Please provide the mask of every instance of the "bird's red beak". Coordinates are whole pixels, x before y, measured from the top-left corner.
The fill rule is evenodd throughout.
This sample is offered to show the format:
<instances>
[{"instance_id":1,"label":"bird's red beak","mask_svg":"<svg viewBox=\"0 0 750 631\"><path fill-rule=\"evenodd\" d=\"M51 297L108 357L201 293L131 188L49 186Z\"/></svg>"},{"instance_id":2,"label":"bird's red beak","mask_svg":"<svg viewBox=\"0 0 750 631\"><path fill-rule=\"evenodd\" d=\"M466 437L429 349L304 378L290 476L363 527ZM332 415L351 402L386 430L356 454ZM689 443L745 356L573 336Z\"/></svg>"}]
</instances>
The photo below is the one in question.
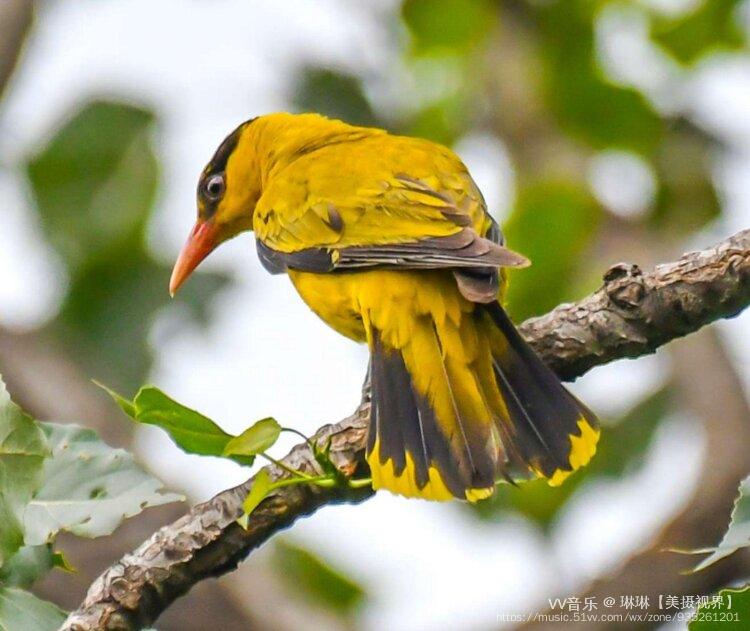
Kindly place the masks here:
<instances>
[{"instance_id":1,"label":"bird's red beak","mask_svg":"<svg viewBox=\"0 0 750 631\"><path fill-rule=\"evenodd\" d=\"M169 285L169 292L172 297L199 264L204 259L219 245L218 228L212 221L197 220L186 242L181 251L173 269Z\"/></svg>"}]
</instances>

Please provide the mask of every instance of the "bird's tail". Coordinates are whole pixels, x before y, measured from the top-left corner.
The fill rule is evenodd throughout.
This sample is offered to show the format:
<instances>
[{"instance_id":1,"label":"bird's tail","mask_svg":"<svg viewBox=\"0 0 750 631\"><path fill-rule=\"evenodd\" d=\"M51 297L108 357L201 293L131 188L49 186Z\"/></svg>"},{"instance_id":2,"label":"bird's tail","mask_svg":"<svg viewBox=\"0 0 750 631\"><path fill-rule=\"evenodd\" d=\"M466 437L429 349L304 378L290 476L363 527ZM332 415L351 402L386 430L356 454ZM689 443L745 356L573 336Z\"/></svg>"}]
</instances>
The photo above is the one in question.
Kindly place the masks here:
<instances>
[{"instance_id":1,"label":"bird's tail","mask_svg":"<svg viewBox=\"0 0 750 631\"><path fill-rule=\"evenodd\" d=\"M427 314L402 319L394 330L380 329L368 322L371 353L372 414L368 444L368 459L375 488L384 488L401 495L445 501L455 497L475 501L492 495L497 481L537 477L546 478L550 485L558 485L573 471L589 462L600 434L595 416L562 386L555 374L543 364L518 334L500 304L476 305L471 312L463 312L460 318Z\"/></svg>"}]
</instances>

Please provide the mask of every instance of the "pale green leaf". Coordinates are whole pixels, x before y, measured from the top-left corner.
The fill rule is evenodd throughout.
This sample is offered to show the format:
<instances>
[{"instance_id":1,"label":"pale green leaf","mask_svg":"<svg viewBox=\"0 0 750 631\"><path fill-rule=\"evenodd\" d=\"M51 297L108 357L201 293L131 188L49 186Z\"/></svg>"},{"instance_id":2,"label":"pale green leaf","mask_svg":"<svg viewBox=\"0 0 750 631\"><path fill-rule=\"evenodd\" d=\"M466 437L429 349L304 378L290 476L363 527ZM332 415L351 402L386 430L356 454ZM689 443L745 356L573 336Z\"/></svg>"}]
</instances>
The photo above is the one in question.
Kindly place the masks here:
<instances>
[{"instance_id":1,"label":"pale green leaf","mask_svg":"<svg viewBox=\"0 0 750 631\"><path fill-rule=\"evenodd\" d=\"M158 170L148 137L154 115L146 110L121 103L97 101L80 108L29 163L27 168L34 198L42 220L40 225L48 241L57 251L64 264L74 276L99 259L107 259L125 244L130 245L141 231L156 192Z\"/></svg>"},{"instance_id":2,"label":"pale green leaf","mask_svg":"<svg viewBox=\"0 0 750 631\"><path fill-rule=\"evenodd\" d=\"M255 456L264 452L275 444L278 439L281 432L281 425L273 418L270 417L259 420L241 434L229 440L222 454L226 456L235 455Z\"/></svg>"},{"instance_id":3,"label":"pale green leaf","mask_svg":"<svg viewBox=\"0 0 750 631\"><path fill-rule=\"evenodd\" d=\"M750 547L750 476L742 481L739 487L739 494L736 498L728 529L718 547L701 550L711 552L709 556L696 566L695 571L699 571L732 554L741 548Z\"/></svg>"},{"instance_id":4,"label":"pale green leaf","mask_svg":"<svg viewBox=\"0 0 750 631\"><path fill-rule=\"evenodd\" d=\"M40 599L28 592L14 587L0 586L0 631L55 631L61 626L66 617L65 612L52 603Z\"/></svg>"},{"instance_id":5,"label":"pale green leaf","mask_svg":"<svg viewBox=\"0 0 750 631\"><path fill-rule=\"evenodd\" d=\"M247 496L243 502L243 514L238 520L241 526L246 529L248 524L248 517L266 496L271 489L271 478L265 468L260 470L253 480L251 489Z\"/></svg>"},{"instance_id":6,"label":"pale green leaf","mask_svg":"<svg viewBox=\"0 0 750 631\"><path fill-rule=\"evenodd\" d=\"M44 462L42 483L24 512L25 540L27 544L36 545L47 543L61 530L68 531L79 536L94 537L109 534L126 518L137 514L149 506L155 506L183 499L174 493L161 493L162 483L141 469L132 456L123 450L111 448L99 439L93 431L76 426L44 423L43 427L52 449L52 456Z\"/></svg>"},{"instance_id":7,"label":"pale green leaf","mask_svg":"<svg viewBox=\"0 0 750 631\"><path fill-rule=\"evenodd\" d=\"M44 434L38 424L12 402L3 382L0 379L0 567L23 545L23 514L26 506L41 482L42 468L43 462L49 451Z\"/></svg>"},{"instance_id":8,"label":"pale green leaf","mask_svg":"<svg viewBox=\"0 0 750 631\"><path fill-rule=\"evenodd\" d=\"M51 545L38 545L34 546L25 546L19 549L5 564L0 571L0 585L28 588L55 566L55 554L52 549Z\"/></svg>"},{"instance_id":9,"label":"pale green leaf","mask_svg":"<svg viewBox=\"0 0 750 631\"><path fill-rule=\"evenodd\" d=\"M54 550L51 544L42 545L24 546L17 551L0 570L0 584L25 588L29 588L51 570L55 568L67 572L76 572L62 552Z\"/></svg>"}]
</instances>

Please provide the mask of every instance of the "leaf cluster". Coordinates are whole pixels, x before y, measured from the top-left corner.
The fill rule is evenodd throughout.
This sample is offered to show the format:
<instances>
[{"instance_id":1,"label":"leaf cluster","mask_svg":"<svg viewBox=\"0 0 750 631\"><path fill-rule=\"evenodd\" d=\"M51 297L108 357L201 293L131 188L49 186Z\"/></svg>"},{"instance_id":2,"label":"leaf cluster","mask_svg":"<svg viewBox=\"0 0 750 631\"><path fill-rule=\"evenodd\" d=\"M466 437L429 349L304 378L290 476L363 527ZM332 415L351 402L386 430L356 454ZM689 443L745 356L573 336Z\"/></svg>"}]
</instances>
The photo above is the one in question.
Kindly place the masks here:
<instances>
[{"instance_id":1,"label":"leaf cluster","mask_svg":"<svg viewBox=\"0 0 750 631\"><path fill-rule=\"evenodd\" d=\"M262 501L276 489L298 484L309 484L330 488L338 486L355 488L370 484L370 479L350 480L335 466L330 457L330 442L321 446L293 429L283 427L274 419L270 417L258 420L238 435L233 435L225 431L215 422L206 416L176 401L154 386L143 386L131 401L108 387L98 384L107 391L120 408L136 422L156 426L164 430L178 447L189 454L226 458L246 466L252 466L259 455L283 471L284 475L278 479L272 479L268 469L262 467L253 479L251 488L243 503L243 513L238 521L244 528L248 528L248 517ZM307 443L321 471L318 476L292 469L267 453L284 431L300 435Z\"/></svg>"},{"instance_id":2,"label":"leaf cluster","mask_svg":"<svg viewBox=\"0 0 750 631\"><path fill-rule=\"evenodd\" d=\"M126 518L136 515L146 508L182 499L177 494L163 492L161 483L138 466L131 455L123 450L111 448L100 440L93 431L71 424L42 423L25 414L11 399L0 379L0 629L55 630L65 618L65 613L52 603L41 600L26 590L52 569L74 571L65 556L54 548L56 536L62 531L89 538L109 535Z\"/></svg>"}]
</instances>

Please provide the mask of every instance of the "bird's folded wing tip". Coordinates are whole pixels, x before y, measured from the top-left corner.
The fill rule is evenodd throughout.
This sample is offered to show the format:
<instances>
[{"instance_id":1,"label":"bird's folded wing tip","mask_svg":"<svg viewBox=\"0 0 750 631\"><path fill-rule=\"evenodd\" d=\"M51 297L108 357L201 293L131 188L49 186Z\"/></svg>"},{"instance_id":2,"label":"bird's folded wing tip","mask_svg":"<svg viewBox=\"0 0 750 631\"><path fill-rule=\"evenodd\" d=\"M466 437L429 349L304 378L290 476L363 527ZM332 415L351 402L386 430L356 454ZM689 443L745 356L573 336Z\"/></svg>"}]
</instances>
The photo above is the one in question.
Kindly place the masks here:
<instances>
[{"instance_id":1,"label":"bird's folded wing tip","mask_svg":"<svg viewBox=\"0 0 750 631\"><path fill-rule=\"evenodd\" d=\"M526 257L514 251L509 249L504 246L493 243L491 251L492 253L492 257L496 262L498 266L502 267L525 268L531 266L531 261Z\"/></svg>"}]
</instances>

